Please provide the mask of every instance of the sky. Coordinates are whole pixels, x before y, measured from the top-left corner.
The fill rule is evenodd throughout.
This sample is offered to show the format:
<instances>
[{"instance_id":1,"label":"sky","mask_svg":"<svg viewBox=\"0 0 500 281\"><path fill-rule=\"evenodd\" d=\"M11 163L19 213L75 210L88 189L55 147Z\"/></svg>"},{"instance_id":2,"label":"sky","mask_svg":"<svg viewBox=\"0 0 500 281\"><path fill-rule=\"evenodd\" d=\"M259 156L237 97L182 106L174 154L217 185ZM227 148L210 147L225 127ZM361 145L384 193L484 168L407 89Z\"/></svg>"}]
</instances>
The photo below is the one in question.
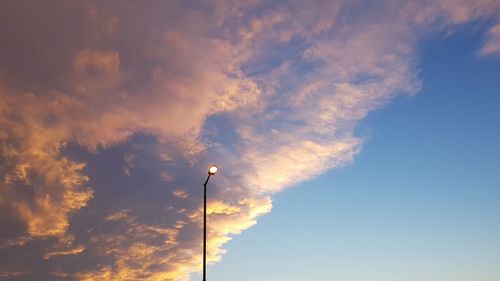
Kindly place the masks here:
<instances>
[{"instance_id":1,"label":"sky","mask_svg":"<svg viewBox=\"0 0 500 281\"><path fill-rule=\"evenodd\" d=\"M427 1L170 1L26 1L0 1L0 244L0 280L173 280L201 280L202 228L202 185L210 163L217 163L221 169L208 183L208 280L407 280L500 281L500 160L500 2L447 0Z\"/></svg>"}]
</instances>

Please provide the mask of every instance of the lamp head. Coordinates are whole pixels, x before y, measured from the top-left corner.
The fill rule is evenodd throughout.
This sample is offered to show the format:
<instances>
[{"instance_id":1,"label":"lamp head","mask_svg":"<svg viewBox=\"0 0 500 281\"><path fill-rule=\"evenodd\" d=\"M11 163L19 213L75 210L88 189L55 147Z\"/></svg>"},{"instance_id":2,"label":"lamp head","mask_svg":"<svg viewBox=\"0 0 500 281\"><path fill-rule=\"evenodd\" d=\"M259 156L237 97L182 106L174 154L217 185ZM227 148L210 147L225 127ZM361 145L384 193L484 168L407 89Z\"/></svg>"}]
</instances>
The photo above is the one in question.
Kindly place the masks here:
<instances>
[{"instance_id":1,"label":"lamp head","mask_svg":"<svg viewBox=\"0 0 500 281\"><path fill-rule=\"evenodd\" d=\"M208 169L208 174L210 175L214 175L218 170L218 166L214 164L212 165L210 165Z\"/></svg>"}]
</instances>

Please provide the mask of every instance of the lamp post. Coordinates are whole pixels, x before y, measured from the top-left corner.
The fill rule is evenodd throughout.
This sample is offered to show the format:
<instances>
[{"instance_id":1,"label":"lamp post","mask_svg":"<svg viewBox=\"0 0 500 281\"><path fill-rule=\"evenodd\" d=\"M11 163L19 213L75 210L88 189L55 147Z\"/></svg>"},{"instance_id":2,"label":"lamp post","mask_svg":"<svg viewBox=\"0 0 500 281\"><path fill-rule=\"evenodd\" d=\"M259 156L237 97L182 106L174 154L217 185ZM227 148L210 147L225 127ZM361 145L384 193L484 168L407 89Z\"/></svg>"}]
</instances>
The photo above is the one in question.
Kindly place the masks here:
<instances>
[{"instance_id":1,"label":"lamp post","mask_svg":"<svg viewBox=\"0 0 500 281\"><path fill-rule=\"evenodd\" d=\"M207 199L206 201L207 193L207 184L211 176L215 174L218 170L218 166L213 164L214 165L209 166L208 171L208 176L206 180L203 185L204 185L204 207L203 228L203 281L206 281L206 219Z\"/></svg>"}]
</instances>

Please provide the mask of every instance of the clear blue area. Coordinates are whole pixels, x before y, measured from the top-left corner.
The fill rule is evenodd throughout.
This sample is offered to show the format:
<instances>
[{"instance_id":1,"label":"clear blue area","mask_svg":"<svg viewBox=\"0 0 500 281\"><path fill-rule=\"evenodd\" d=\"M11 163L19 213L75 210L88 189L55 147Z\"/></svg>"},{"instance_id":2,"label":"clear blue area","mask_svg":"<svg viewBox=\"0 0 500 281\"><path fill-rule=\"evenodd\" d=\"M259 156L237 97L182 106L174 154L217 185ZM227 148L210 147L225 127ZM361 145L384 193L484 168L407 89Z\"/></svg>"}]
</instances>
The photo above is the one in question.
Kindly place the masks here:
<instances>
[{"instance_id":1,"label":"clear blue area","mask_svg":"<svg viewBox=\"0 0 500 281\"><path fill-rule=\"evenodd\" d=\"M484 35L465 31L447 38L434 38L421 45L420 61L423 90L414 96L398 98L384 108L374 112L358 126L358 135L367 137L363 150L351 165L329 172L314 180L301 184L275 196L273 212L259 219L258 224L226 245L227 252L222 261L209 267L208 280L227 281L304 281L308 280L321 281L500 281L500 58L478 58L474 55L480 47ZM192 280L201 280L197 274Z\"/></svg>"}]
</instances>

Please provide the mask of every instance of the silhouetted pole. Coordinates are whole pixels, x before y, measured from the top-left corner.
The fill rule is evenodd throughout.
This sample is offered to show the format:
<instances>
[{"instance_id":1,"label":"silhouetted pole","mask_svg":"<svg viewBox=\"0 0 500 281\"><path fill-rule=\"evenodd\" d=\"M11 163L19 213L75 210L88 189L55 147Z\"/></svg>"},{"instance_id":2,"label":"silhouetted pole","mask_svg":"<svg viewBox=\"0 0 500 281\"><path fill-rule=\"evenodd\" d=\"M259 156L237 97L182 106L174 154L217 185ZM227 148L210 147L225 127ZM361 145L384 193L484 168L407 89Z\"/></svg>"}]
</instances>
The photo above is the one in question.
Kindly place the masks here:
<instances>
[{"instance_id":1,"label":"silhouetted pole","mask_svg":"<svg viewBox=\"0 0 500 281\"><path fill-rule=\"evenodd\" d=\"M206 231L206 217L207 201L206 196L207 198L207 185L210 178L210 177L216 173L218 169L217 165L211 165L208 170L208 176L206 180L203 185L204 185L204 207L203 228L203 281L206 281L206 236L207 238Z\"/></svg>"}]
</instances>

